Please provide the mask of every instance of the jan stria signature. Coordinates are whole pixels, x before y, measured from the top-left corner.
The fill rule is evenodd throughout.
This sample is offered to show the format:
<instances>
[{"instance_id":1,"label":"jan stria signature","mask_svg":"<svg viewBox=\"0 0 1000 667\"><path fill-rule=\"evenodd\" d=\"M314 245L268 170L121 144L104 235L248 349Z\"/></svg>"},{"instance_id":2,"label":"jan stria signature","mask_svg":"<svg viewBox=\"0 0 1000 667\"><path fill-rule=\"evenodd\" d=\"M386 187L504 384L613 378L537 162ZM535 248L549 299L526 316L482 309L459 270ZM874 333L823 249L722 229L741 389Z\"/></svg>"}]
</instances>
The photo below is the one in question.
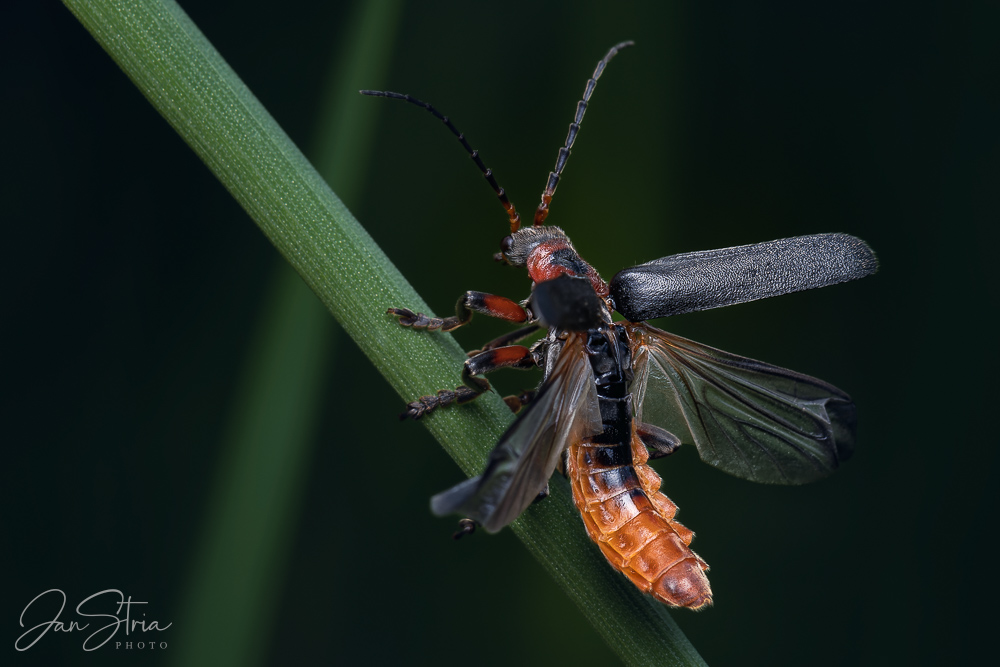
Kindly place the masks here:
<instances>
[{"instance_id":1,"label":"jan stria signature","mask_svg":"<svg viewBox=\"0 0 1000 667\"><path fill-rule=\"evenodd\" d=\"M95 619L87 622L72 620L65 622L61 619L67 600L66 594L60 589L50 589L33 598L20 614L20 626L25 628L25 619L32 607L44 598L62 598L55 616L29 628L15 641L15 648L19 651L25 651L33 646L50 631L68 633L88 630L91 625L105 624L94 628L84 640L82 647L84 651L93 651L103 646L115 636L123 626L126 636L140 632L163 631L172 626L171 622L161 628L158 621L146 621L144 612L142 620L133 619L133 605L147 605L147 602L133 601L131 596L126 597L120 590L114 589L103 590L84 599L76 607L76 614L85 619ZM115 613L106 613L113 608ZM35 609L34 614L40 613Z\"/></svg>"}]
</instances>

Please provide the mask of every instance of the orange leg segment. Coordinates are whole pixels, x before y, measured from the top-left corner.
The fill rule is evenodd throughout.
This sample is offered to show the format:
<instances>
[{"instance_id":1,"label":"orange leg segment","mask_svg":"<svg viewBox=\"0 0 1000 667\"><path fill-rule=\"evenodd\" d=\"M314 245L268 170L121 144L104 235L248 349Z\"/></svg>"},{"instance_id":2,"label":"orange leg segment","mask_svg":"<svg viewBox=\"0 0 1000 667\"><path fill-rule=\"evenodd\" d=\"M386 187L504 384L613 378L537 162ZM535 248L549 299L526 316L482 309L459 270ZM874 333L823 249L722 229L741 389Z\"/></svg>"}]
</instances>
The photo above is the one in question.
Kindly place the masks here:
<instances>
[{"instance_id":1,"label":"orange leg segment","mask_svg":"<svg viewBox=\"0 0 1000 667\"><path fill-rule=\"evenodd\" d=\"M490 389L489 381L477 376L503 368L528 369L536 367L536 362L528 347L517 345L511 345L491 349L478 353L466 360L462 373L463 385L453 390L439 390L436 395L423 397L406 405L408 410L401 415L401 419L410 418L418 419L439 407L469 402ZM527 393L518 398L513 397L517 405L507 404L515 411L531 398Z\"/></svg>"},{"instance_id":2,"label":"orange leg segment","mask_svg":"<svg viewBox=\"0 0 1000 667\"><path fill-rule=\"evenodd\" d=\"M456 304L456 315L446 318L429 317L422 313L418 313L406 308L388 308L387 314L398 317L400 325L420 329L451 331L469 322L474 312L479 312L489 316L517 323L527 322L528 316L527 311L517 303L505 297L474 291L468 291L459 298Z\"/></svg>"}]
</instances>

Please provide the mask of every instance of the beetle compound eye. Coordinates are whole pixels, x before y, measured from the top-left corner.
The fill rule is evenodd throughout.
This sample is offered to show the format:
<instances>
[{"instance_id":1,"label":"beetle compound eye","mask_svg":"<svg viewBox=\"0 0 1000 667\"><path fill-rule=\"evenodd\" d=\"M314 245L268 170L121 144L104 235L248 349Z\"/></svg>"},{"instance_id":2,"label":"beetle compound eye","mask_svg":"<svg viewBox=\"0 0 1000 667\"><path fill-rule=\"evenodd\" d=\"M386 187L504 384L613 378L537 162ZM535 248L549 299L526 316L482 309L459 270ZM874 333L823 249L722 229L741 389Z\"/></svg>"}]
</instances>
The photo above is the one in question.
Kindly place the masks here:
<instances>
[{"instance_id":1,"label":"beetle compound eye","mask_svg":"<svg viewBox=\"0 0 1000 667\"><path fill-rule=\"evenodd\" d=\"M512 250L514 242L512 236L508 235L502 239L500 246L501 252L506 255Z\"/></svg>"}]
</instances>

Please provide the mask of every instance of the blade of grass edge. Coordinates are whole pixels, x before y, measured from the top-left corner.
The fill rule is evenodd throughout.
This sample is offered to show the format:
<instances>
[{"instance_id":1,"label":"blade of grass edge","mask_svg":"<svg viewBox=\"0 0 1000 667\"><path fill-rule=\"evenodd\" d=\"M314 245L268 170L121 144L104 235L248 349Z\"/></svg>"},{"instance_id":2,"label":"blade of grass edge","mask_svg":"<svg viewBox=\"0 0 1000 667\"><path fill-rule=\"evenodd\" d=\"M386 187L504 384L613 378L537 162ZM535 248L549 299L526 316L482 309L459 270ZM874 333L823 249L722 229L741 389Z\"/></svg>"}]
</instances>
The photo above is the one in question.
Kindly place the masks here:
<instances>
[{"instance_id":1,"label":"blade of grass edge","mask_svg":"<svg viewBox=\"0 0 1000 667\"><path fill-rule=\"evenodd\" d=\"M430 313L429 309L177 4L166 0L114 0L100 3L64 0L67 6L150 101L224 184L401 396L414 397L454 384L464 353L449 335L409 335L383 314L386 306L401 304ZM634 665L705 664L661 604L639 593L630 583L610 570L575 520L567 484L557 480L547 501L533 506L512 527L624 661ZM468 475L481 469L492 446L512 417L498 397L490 393L466 409L435 413L424 423Z\"/></svg>"}]
</instances>

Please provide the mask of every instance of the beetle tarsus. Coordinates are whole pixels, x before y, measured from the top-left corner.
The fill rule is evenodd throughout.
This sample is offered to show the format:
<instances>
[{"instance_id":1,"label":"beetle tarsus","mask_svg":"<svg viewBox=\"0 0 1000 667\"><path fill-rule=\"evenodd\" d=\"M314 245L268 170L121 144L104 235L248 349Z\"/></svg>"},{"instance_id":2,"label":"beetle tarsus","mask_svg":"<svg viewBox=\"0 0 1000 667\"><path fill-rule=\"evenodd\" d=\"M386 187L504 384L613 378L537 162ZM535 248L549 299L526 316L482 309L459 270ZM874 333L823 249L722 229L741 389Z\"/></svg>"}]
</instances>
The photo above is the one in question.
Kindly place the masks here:
<instances>
[{"instance_id":1,"label":"beetle tarsus","mask_svg":"<svg viewBox=\"0 0 1000 667\"><path fill-rule=\"evenodd\" d=\"M440 329L447 332L456 329L464 323L454 316L446 318L428 317L422 313L415 313L411 310L406 308L388 308L387 314L397 317L401 326L417 329L437 330Z\"/></svg>"},{"instance_id":2,"label":"beetle tarsus","mask_svg":"<svg viewBox=\"0 0 1000 667\"><path fill-rule=\"evenodd\" d=\"M532 502L532 504L538 503L546 498L550 495L550 489L549 484L547 481L545 487L540 491Z\"/></svg>"},{"instance_id":3,"label":"beetle tarsus","mask_svg":"<svg viewBox=\"0 0 1000 667\"><path fill-rule=\"evenodd\" d=\"M475 532L477 524L473 519L467 518L463 518L458 521L459 530L452 535L453 540L458 540L467 535L470 535Z\"/></svg>"},{"instance_id":4,"label":"beetle tarsus","mask_svg":"<svg viewBox=\"0 0 1000 667\"><path fill-rule=\"evenodd\" d=\"M481 394L465 386L461 386L453 390L439 390L436 395L423 396L416 401L408 403L406 411L400 414L400 420L411 418L417 420L421 418L426 414L440 407L445 407L455 404L462 404L473 400Z\"/></svg>"},{"instance_id":5,"label":"beetle tarsus","mask_svg":"<svg viewBox=\"0 0 1000 667\"><path fill-rule=\"evenodd\" d=\"M505 396L503 399L507 406L516 414L533 400L537 392L534 390L527 390L516 396L514 395Z\"/></svg>"},{"instance_id":6,"label":"beetle tarsus","mask_svg":"<svg viewBox=\"0 0 1000 667\"><path fill-rule=\"evenodd\" d=\"M657 459L672 454L681 444L680 438L666 430L654 425L636 421L636 434L645 447L650 451L650 458Z\"/></svg>"}]
</instances>

